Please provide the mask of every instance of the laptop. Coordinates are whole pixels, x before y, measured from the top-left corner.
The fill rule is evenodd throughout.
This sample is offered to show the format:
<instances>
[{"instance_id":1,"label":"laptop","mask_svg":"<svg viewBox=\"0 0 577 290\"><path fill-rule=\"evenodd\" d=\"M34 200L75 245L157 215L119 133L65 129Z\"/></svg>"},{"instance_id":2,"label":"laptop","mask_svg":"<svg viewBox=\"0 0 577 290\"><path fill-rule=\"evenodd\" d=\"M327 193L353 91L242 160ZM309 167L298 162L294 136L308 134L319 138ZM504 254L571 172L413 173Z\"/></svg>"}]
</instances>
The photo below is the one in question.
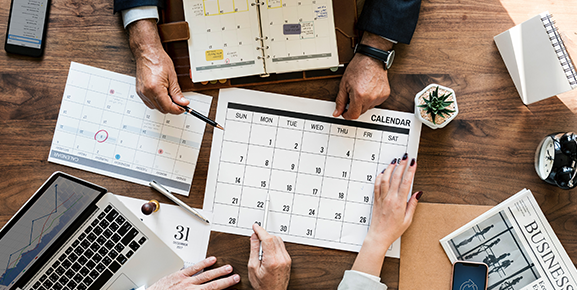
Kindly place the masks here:
<instances>
[{"instance_id":1,"label":"laptop","mask_svg":"<svg viewBox=\"0 0 577 290\"><path fill-rule=\"evenodd\" d=\"M9 289L59 290L88 289L130 289L151 285L157 280L182 268L184 262L116 198L104 188L61 172L55 172L6 224L0 231L0 290Z\"/></svg>"}]
</instances>

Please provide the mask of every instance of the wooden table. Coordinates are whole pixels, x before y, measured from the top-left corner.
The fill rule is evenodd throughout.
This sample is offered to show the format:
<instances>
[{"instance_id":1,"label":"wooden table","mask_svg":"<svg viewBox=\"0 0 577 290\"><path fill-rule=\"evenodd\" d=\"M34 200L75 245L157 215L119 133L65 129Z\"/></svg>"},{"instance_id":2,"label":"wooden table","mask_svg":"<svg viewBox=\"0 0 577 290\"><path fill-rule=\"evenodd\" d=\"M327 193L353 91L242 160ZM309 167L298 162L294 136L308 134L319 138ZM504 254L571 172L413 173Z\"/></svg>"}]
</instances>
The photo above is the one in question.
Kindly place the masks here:
<instances>
[{"instance_id":1,"label":"wooden table","mask_svg":"<svg viewBox=\"0 0 577 290\"><path fill-rule=\"evenodd\" d=\"M562 243L573 260L577 262L577 202L574 191L565 191L546 184L537 177L534 168L534 153L539 141L549 133L577 130L577 90L527 106L522 104L493 41L493 36L545 10L553 13L571 51L576 51L577 35L577 3L573 0L423 0L419 22L411 45L396 45L397 57L390 73L391 97L380 107L412 112L414 94L433 81L451 87L456 91L460 112L456 119L444 129L432 130L423 126L414 189L424 191L423 202L495 205L526 186L531 189ZM46 162L48 155L70 63L74 61L130 75L135 75L135 65L118 15L113 15L112 0L53 0L45 56L39 60L0 53L0 173L0 200L4 201L0 213L0 226L10 218L53 171L60 170L104 186L114 193L146 199L155 198L169 203L150 188ZM355 253L287 243L287 249L293 260L290 289L335 289L345 269L351 269ZM230 262L243 281L236 288L250 288L246 266L249 254L249 237L212 232L208 253L219 258L218 266ZM252 89L334 101L340 80L331 79L301 83L259 86ZM208 126L202 145L190 197L182 199L192 206L202 207L213 130ZM382 274L383 280L392 290L397 288L399 259L386 259ZM0 0L0 42L4 42L10 0ZM206 91L215 98L210 115L214 119L218 91Z\"/></svg>"}]
</instances>

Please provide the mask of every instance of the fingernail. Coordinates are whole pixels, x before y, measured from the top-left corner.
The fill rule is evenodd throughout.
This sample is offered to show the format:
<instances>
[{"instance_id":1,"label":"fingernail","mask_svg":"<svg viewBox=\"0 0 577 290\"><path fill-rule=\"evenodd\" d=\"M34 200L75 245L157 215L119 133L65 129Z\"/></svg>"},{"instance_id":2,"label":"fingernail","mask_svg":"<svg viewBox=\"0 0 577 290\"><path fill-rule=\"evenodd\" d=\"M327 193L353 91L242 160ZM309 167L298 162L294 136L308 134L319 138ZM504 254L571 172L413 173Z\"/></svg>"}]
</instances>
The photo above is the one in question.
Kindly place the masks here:
<instances>
[{"instance_id":1,"label":"fingernail","mask_svg":"<svg viewBox=\"0 0 577 290\"><path fill-rule=\"evenodd\" d=\"M416 198L418 201L421 197L423 193L423 191L420 191L416 193Z\"/></svg>"},{"instance_id":2,"label":"fingernail","mask_svg":"<svg viewBox=\"0 0 577 290\"><path fill-rule=\"evenodd\" d=\"M414 166L416 161L415 158L413 158L410 163L410 166Z\"/></svg>"},{"instance_id":3,"label":"fingernail","mask_svg":"<svg viewBox=\"0 0 577 290\"><path fill-rule=\"evenodd\" d=\"M180 100L183 102L186 101L186 98L182 97L181 98Z\"/></svg>"},{"instance_id":4,"label":"fingernail","mask_svg":"<svg viewBox=\"0 0 577 290\"><path fill-rule=\"evenodd\" d=\"M406 160L408 157L408 153L405 153L402 158L402 160Z\"/></svg>"},{"instance_id":5,"label":"fingernail","mask_svg":"<svg viewBox=\"0 0 577 290\"><path fill-rule=\"evenodd\" d=\"M213 262L216 261L216 257L212 256L208 258L207 258L209 262Z\"/></svg>"},{"instance_id":6,"label":"fingernail","mask_svg":"<svg viewBox=\"0 0 577 290\"><path fill-rule=\"evenodd\" d=\"M232 270L232 266L228 265L225 267L225 269L227 272L231 272Z\"/></svg>"},{"instance_id":7,"label":"fingernail","mask_svg":"<svg viewBox=\"0 0 577 290\"><path fill-rule=\"evenodd\" d=\"M233 279L236 283L240 282L240 276L237 274L236 273L233 277Z\"/></svg>"},{"instance_id":8,"label":"fingernail","mask_svg":"<svg viewBox=\"0 0 577 290\"><path fill-rule=\"evenodd\" d=\"M335 116L336 117L338 113L338 111L336 108L334 112L333 111L333 116Z\"/></svg>"},{"instance_id":9,"label":"fingernail","mask_svg":"<svg viewBox=\"0 0 577 290\"><path fill-rule=\"evenodd\" d=\"M391 162L391 164L396 164L397 160L395 157Z\"/></svg>"}]
</instances>

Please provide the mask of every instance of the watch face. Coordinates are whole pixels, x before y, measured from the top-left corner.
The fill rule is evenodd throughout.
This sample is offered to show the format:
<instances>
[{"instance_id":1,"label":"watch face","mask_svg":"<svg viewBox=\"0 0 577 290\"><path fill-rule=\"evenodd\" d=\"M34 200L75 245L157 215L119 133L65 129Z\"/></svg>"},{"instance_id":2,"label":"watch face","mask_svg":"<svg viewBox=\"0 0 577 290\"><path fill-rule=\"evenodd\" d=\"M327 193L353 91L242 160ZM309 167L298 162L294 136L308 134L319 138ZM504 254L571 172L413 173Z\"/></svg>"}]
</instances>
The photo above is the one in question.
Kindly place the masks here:
<instances>
[{"instance_id":1,"label":"watch face","mask_svg":"<svg viewBox=\"0 0 577 290\"><path fill-rule=\"evenodd\" d=\"M541 143L537 150L535 157L535 168L540 178L544 180L550 175L554 163L555 147L553 138L547 136Z\"/></svg>"}]
</instances>

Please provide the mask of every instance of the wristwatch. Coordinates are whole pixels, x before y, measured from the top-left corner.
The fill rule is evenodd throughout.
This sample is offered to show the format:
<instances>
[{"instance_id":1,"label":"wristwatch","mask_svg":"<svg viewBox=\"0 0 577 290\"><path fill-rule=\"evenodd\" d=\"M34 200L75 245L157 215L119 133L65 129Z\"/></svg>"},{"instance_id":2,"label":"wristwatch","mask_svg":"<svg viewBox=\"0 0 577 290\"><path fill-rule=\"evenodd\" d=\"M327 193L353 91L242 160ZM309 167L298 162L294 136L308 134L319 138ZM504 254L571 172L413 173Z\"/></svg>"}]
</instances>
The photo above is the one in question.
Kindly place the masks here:
<instances>
[{"instance_id":1,"label":"wristwatch","mask_svg":"<svg viewBox=\"0 0 577 290\"><path fill-rule=\"evenodd\" d=\"M372 47L360 43L355 46L354 53L361 53L368 56L376 59L382 61L384 65L383 66L385 70L389 69L392 65L394 58L395 54L395 50L385 51Z\"/></svg>"}]
</instances>

